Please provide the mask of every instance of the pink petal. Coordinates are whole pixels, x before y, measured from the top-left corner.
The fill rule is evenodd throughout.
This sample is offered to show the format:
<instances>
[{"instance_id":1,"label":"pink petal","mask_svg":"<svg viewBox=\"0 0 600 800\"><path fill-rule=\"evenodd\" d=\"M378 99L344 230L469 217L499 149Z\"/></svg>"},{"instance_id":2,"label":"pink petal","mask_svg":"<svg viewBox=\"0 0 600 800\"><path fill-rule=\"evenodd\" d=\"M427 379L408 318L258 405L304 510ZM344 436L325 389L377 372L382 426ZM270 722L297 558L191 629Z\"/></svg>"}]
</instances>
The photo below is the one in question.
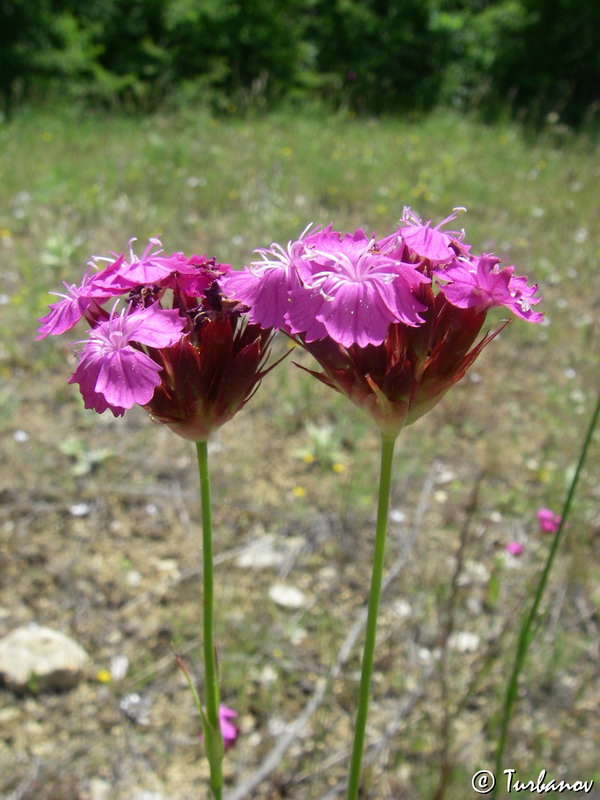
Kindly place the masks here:
<instances>
[{"instance_id":1,"label":"pink petal","mask_svg":"<svg viewBox=\"0 0 600 800\"><path fill-rule=\"evenodd\" d=\"M371 281L339 283L331 300L323 300L317 318L325 327L331 338L346 347L356 344L361 348L371 344L381 344L385 338L389 324L396 319ZM322 288L327 294L327 282Z\"/></svg>"},{"instance_id":2,"label":"pink petal","mask_svg":"<svg viewBox=\"0 0 600 800\"><path fill-rule=\"evenodd\" d=\"M171 346L179 341L182 331L186 324L185 319L180 316L177 309L163 310L154 305L126 315L123 319L123 333L128 341L133 341L153 347L160 348ZM108 321L103 325L110 326L112 321Z\"/></svg>"},{"instance_id":3,"label":"pink petal","mask_svg":"<svg viewBox=\"0 0 600 800\"><path fill-rule=\"evenodd\" d=\"M105 354L101 358L95 390L102 395L111 406L118 406L126 409L130 408L135 404L144 405L151 400L156 388L160 383L160 377L161 367L148 356L141 352L127 347Z\"/></svg>"},{"instance_id":4,"label":"pink petal","mask_svg":"<svg viewBox=\"0 0 600 800\"><path fill-rule=\"evenodd\" d=\"M286 321L286 315L289 304L288 294L291 289L298 285L297 281L290 280L285 268L268 267L260 275L247 268L231 275L219 281L224 292L229 298L237 300L250 307L249 321L264 328L284 328Z\"/></svg>"},{"instance_id":5,"label":"pink petal","mask_svg":"<svg viewBox=\"0 0 600 800\"><path fill-rule=\"evenodd\" d=\"M126 409L116 406L111 406L103 395L97 392L95 388L100 366L98 359L88 358L84 356L79 363L77 368L68 381L69 384L78 383L80 388L80 392L84 400L85 408L94 410L98 413L102 413L108 409L116 416L123 416Z\"/></svg>"},{"instance_id":6,"label":"pink petal","mask_svg":"<svg viewBox=\"0 0 600 800\"><path fill-rule=\"evenodd\" d=\"M83 315L85 308L91 301L78 297L65 297L64 299L50 306L50 312L38 321L42 324L38 330L38 336L35 338L39 340L49 335L59 335L74 327Z\"/></svg>"},{"instance_id":7,"label":"pink petal","mask_svg":"<svg viewBox=\"0 0 600 800\"><path fill-rule=\"evenodd\" d=\"M225 748L230 747L236 740L239 734L239 729L233 724L229 720L238 716L236 711L223 705L219 705L219 722Z\"/></svg>"},{"instance_id":8,"label":"pink petal","mask_svg":"<svg viewBox=\"0 0 600 800\"><path fill-rule=\"evenodd\" d=\"M427 225L413 225L400 229L400 235L411 252L419 258L425 258L434 264L440 264L448 261L455 256L454 250L450 247L451 237L444 233Z\"/></svg>"},{"instance_id":9,"label":"pink petal","mask_svg":"<svg viewBox=\"0 0 600 800\"><path fill-rule=\"evenodd\" d=\"M290 303L288 307L287 317L289 321L289 331L294 334L303 333L306 342L312 342L325 338L327 334L327 330L321 321L317 319L317 315L325 301L320 291L316 290L312 291L303 287L290 291Z\"/></svg>"}]
</instances>

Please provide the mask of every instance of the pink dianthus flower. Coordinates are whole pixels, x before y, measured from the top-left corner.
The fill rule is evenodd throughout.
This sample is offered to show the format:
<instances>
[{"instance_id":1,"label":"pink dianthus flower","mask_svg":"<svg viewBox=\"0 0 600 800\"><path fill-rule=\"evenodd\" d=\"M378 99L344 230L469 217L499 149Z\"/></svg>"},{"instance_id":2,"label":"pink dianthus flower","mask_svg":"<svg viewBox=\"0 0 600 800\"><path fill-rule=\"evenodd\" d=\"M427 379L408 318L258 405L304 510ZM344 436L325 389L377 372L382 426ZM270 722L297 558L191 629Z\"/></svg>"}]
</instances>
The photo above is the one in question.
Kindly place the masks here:
<instances>
[{"instance_id":1,"label":"pink dianthus flower","mask_svg":"<svg viewBox=\"0 0 600 800\"><path fill-rule=\"evenodd\" d=\"M96 273L87 272L80 287L68 286L68 291L41 321L38 338L64 333L84 317L91 327L88 339L81 342L80 360L69 382L78 384L86 406L101 413L109 409L117 417L136 404L143 406L156 421L166 424L180 436L195 441L205 440L210 433L232 417L248 401L266 371L265 366L272 331L246 322L243 306L226 298L217 281L232 272L230 267L205 256L194 255L188 258L179 252L163 257L160 241L152 238L139 259L130 248L129 260L122 254L92 260ZM102 307L109 299L114 303L111 313ZM98 270L101 260L108 263ZM116 307L119 301L123 306L119 312Z\"/></svg>"},{"instance_id":2,"label":"pink dianthus flower","mask_svg":"<svg viewBox=\"0 0 600 800\"><path fill-rule=\"evenodd\" d=\"M414 290L420 283L429 283L430 279L417 271L415 265L405 263L380 251L374 239L369 239L360 228L353 234L340 235L329 230L314 236L304 256L303 279L299 288L290 291L288 317L291 333L303 333L307 342L329 337L346 347L356 344L360 347L383 343L390 323L400 322L413 327L425 321L419 314L427 308L415 297Z\"/></svg>"},{"instance_id":3,"label":"pink dianthus flower","mask_svg":"<svg viewBox=\"0 0 600 800\"><path fill-rule=\"evenodd\" d=\"M543 316L531 309L540 300L534 297L537 287L514 275L514 267L498 268L499 259L491 255L473 256L464 240L464 231L444 231L440 229L455 218L461 208L433 227L430 222L424 223L407 207L397 230L381 238L369 237L360 229L345 235L327 227L290 242L286 250L276 244L261 252L262 266L247 267L242 273L224 276L219 283L228 294L249 306L250 319L261 326L276 326L297 341L315 357L324 371L310 373L343 394L372 416L384 434L395 437L401 428L423 415L460 379L482 350L503 326L477 340L490 307L504 305L526 321L539 322Z\"/></svg>"},{"instance_id":4,"label":"pink dianthus flower","mask_svg":"<svg viewBox=\"0 0 600 800\"><path fill-rule=\"evenodd\" d=\"M219 716L219 722L225 750L231 747L239 736L239 728L230 721L238 716L236 711L220 703L218 712Z\"/></svg>"},{"instance_id":5,"label":"pink dianthus flower","mask_svg":"<svg viewBox=\"0 0 600 800\"><path fill-rule=\"evenodd\" d=\"M160 349L174 345L180 338L186 323L177 310L162 310L156 304L127 314L111 315L107 321L101 323L90 332L89 339L85 345L77 368L68 383L78 383L85 401L85 406L101 413L109 407L115 415L121 415L135 404L144 405L149 403L160 381L161 366L142 350L141 345Z\"/></svg>"},{"instance_id":6,"label":"pink dianthus flower","mask_svg":"<svg viewBox=\"0 0 600 800\"><path fill-rule=\"evenodd\" d=\"M451 214L432 228L430 220L425 223L409 208L405 206L401 222L402 227L398 230L398 235L405 244L412 256L421 259L426 259L430 264L435 265L446 263L458 253L466 253L469 247L460 243L464 237L464 231L441 231L441 227L455 219L459 213L467 210L462 207L455 208Z\"/></svg>"},{"instance_id":7,"label":"pink dianthus flower","mask_svg":"<svg viewBox=\"0 0 600 800\"><path fill-rule=\"evenodd\" d=\"M250 323L259 325L264 328L286 329L289 306L289 292L301 285L299 273L304 267L303 256L314 235L308 233L312 226L308 225L296 241L289 241L287 249L278 244L272 244L270 248L262 248L255 251L261 256L261 261L257 261L240 271L230 273L222 277L219 282L223 291L227 296L234 297L247 306Z\"/></svg>"},{"instance_id":8,"label":"pink dianthus flower","mask_svg":"<svg viewBox=\"0 0 600 800\"><path fill-rule=\"evenodd\" d=\"M543 314L533 311L532 306L538 303L541 299L533 297L538 286L528 287L526 279L513 275L515 267L509 266L499 270L500 259L490 255L484 254L478 258L454 258L449 265L435 270L436 278L450 283L440 286L440 290L451 303L460 308L473 308L478 307L484 309L503 305L525 320L532 322L540 322Z\"/></svg>"},{"instance_id":9,"label":"pink dianthus flower","mask_svg":"<svg viewBox=\"0 0 600 800\"><path fill-rule=\"evenodd\" d=\"M511 555L516 556L520 556L524 551L524 546L520 543L516 541L509 541L506 545L506 551Z\"/></svg>"},{"instance_id":10,"label":"pink dianthus flower","mask_svg":"<svg viewBox=\"0 0 600 800\"><path fill-rule=\"evenodd\" d=\"M537 510L536 515L541 532L555 534L558 530L562 519L561 515L556 514L549 508L543 507Z\"/></svg>"}]
</instances>

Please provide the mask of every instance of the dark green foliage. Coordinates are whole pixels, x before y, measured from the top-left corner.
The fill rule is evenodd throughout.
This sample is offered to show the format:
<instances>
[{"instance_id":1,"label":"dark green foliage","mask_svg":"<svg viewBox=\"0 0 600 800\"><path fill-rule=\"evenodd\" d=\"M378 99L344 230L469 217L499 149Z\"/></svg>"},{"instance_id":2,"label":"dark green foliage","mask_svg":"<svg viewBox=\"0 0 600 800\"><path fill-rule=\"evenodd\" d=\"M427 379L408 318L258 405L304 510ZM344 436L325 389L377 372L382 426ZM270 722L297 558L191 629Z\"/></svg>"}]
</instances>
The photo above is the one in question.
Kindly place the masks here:
<instances>
[{"instance_id":1,"label":"dark green foliage","mask_svg":"<svg viewBox=\"0 0 600 800\"><path fill-rule=\"evenodd\" d=\"M201 85L213 98L216 89L226 97L245 94L248 99L278 99L294 86L299 70L303 47L302 30L295 26L294 19L302 10L300 3L294 1L283 4L275 0L176 0L166 4L165 25L172 51L172 67L179 80L186 81L201 80Z\"/></svg>"},{"instance_id":2,"label":"dark green foliage","mask_svg":"<svg viewBox=\"0 0 600 800\"><path fill-rule=\"evenodd\" d=\"M8 111L13 100L53 92L97 102L152 108L170 98L201 100L217 108L270 105L282 99L316 97L366 113L420 110L442 103L492 116L508 108L529 121L542 121L551 113L568 124L578 124L594 114L600 102L600 4L595 0L287 0L94 0L5 0L0 6L0 91Z\"/></svg>"},{"instance_id":3,"label":"dark green foliage","mask_svg":"<svg viewBox=\"0 0 600 800\"><path fill-rule=\"evenodd\" d=\"M590 0L522 0L526 20L517 38L507 41L507 46L498 54L495 80L498 93L511 93L516 107L522 110L530 109L533 114L538 117L549 111L556 112L565 123L574 124L582 122L587 113L597 112L600 101L600 3Z\"/></svg>"},{"instance_id":4,"label":"dark green foliage","mask_svg":"<svg viewBox=\"0 0 600 800\"><path fill-rule=\"evenodd\" d=\"M424 108L436 103L442 65L439 60L442 44L440 34L431 27L431 4L417 0L405 0L401 3L388 0L316 0L309 15L307 33L316 53L315 66L318 72L328 76L330 89L337 98L362 111L376 112Z\"/></svg>"}]
</instances>

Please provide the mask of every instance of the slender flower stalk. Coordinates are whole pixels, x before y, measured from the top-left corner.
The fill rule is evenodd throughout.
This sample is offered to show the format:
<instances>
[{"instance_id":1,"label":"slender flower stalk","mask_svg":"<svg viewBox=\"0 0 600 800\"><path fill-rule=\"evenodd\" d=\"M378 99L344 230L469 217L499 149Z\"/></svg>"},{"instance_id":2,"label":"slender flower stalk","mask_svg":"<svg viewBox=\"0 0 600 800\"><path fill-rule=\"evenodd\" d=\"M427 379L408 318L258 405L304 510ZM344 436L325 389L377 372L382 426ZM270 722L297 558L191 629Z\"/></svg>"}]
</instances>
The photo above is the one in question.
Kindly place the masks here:
<instances>
[{"instance_id":1,"label":"slender flower stalk","mask_svg":"<svg viewBox=\"0 0 600 800\"><path fill-rule=\"evenodd\" d=\"M210 784L215 800L221 800L223 783L222 763L224 752L223 736L221 732L219 714L219 685L216 656L216 647L214 639L214 586L212 517L210 481L207 440L196 442L197 457L199 473L202 521L203 589L203 643L205 678L205 694L206 716L203 727L207 757L210 765Z\"/></svg>"},{"instance_id":2,"label":"slender flower stalk","mask_svg":"<svg viewBox=\"0 0 600 800\"><path fill-rule=\"evenodd\" d=\"M361 766L369 704L375 647L378 615L384 566L394 450L396 438L381 434L381 460L379 484L378 506L371 580L359 692L353 746L350 763L347 791L347 800L356 800L359 790Z\"/></svg>"},{"instance_id":3,"label":"slender flower stalk","mask_svg":"<svg viewBox=\"0 0 600 800\"><path fill-rule=\"evenodd\" d=\"M535 633L533 628L544 592L562 539L567 519L570 513L578 482L596 426L600 417L600 397L599 395L580 453L576 468L567 493L558 527L552 541L545 564L536 585L531 607L523 615L519 632L513 666L506 690L502 711L500 730L496 752L495 774L497 778L502 775L504 756L509 728L517 698L519 678ZM498 779L490 796L492 800L497 796Z\"/></svg>"}]
</instances>

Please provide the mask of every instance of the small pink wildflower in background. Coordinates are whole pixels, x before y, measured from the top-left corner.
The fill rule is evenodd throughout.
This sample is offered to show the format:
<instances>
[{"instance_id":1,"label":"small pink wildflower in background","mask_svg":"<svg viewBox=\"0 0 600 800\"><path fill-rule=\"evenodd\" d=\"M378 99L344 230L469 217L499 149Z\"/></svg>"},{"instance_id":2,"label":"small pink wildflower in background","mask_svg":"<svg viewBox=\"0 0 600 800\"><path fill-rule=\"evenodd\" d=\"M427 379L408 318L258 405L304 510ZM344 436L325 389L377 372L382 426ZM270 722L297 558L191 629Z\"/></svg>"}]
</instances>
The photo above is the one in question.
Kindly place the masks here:
<instances>
[{"instance_id":1,"label":"small pink wildflower in background","mask_svg":"<svg viewBox=\"0 0 600 800\"><path fill-rule=\"evenodd\" d=\"M517 556L521 555L524 551L524 546L520 543L516 541L509 541L506 546L506 550L510 555Z\"/></svg>"},{"instance_id":2,"label":"small pink wildflower in background","mask_svg":"<svg viewBox=\"0 0 600 800\"><path fill-rule=\"evenodd\" d=\"M562 518L560 515L556 514L549 508L543 507L537 510L536 515L541 532L554 534L558 531Z\"/></svg>"},{"instance_id":3,"label":"small pink wildflower in background","mask_svg":"<svg viewBox=\"0 0 600 800\"><path fill-rule=\"evenodd\" d=\"M219 722L224 745L226 749L233 745L239 734L239 728L233 724L230 720L238 716L236 711L221 704L219 707Z\"/></svg>"}]
</instances>

